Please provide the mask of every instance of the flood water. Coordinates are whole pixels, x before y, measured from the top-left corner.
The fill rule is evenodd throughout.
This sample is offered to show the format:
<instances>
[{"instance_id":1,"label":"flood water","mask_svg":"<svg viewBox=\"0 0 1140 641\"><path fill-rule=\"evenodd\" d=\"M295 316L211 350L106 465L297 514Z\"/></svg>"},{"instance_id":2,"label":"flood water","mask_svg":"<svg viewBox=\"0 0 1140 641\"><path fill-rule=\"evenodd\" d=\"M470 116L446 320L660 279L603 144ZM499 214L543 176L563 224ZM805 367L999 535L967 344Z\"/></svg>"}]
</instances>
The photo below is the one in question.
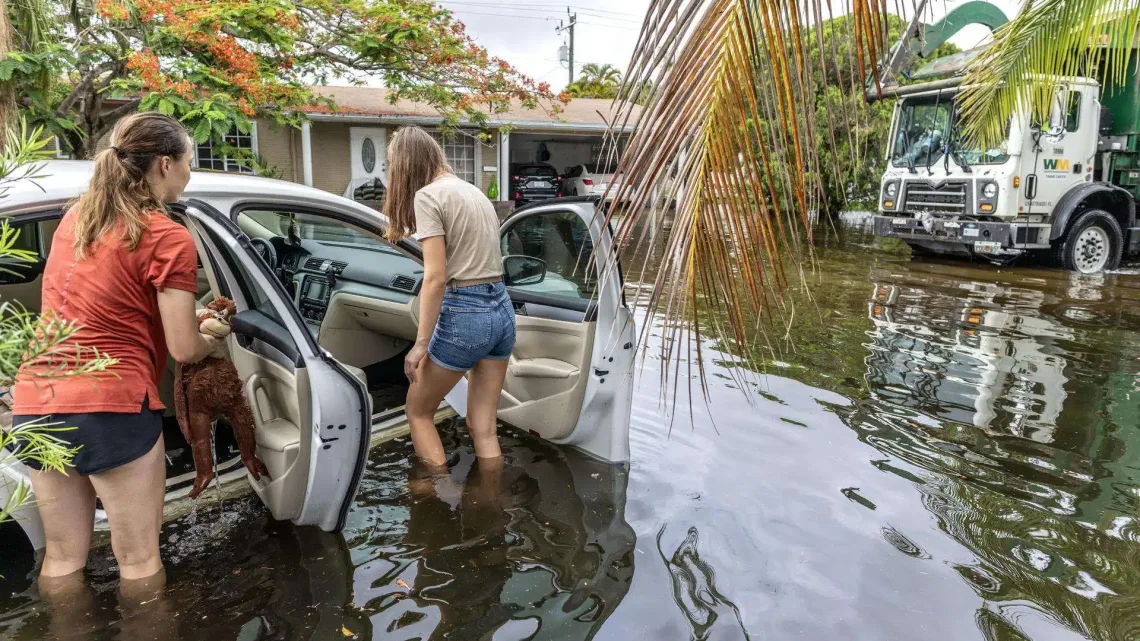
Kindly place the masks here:
<instances>
[{"instance_id":1,"label":"flood water","mask_svg":"<svg viewBox=\"0 0 1140 641\"><path fill-rule=\"evenodd\" d=\"M710 404L666 416L658 398L659 363L651 350L634 396L629 467L607 465L516 433L505 432L502 466L479 465L458 420L443 425L447 446L461 455L448 478L425 478L411 465L407 439L375 450L345 533L336 535L274 523L253 499L232 501L163 530L169 583L162 597L133 606L116 596L109 549L93 555L89 586L54 602L43 602L28 582L0 595L0 637L9 638L144 639L432 639L475 640L568 639L744 639L993 640L1140 639L1140 388L1140 269L1092 277L1026 267L1000 269L957 261L918 260L853 230L820 239L813 301L789 335L795 349L767 359L744 393L722 367L730 353L708 358Z\"/></svg>"}]
</instances>

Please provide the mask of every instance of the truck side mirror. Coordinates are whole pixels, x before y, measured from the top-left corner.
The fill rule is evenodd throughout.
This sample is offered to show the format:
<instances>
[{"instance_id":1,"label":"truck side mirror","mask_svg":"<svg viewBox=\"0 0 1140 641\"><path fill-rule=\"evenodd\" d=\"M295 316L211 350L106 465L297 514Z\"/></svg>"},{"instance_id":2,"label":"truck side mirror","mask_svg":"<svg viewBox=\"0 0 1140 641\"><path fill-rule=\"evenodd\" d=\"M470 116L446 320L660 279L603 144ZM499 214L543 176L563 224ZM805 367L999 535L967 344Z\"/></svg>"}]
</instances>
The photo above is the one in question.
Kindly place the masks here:
<instances>
[{"instance_id":1,"label":"truck side mirror","mask_svg":"<svg viewBox=\"0 0 1140 641\"><path fill-rule=\"evenodd\" d=\"M1100 111L1100 128L1099 133L1102 135L1107 135L1111 134L1114 128L1114 116L1107 106L1101 106Z\"/></svg>"}]
</instances>

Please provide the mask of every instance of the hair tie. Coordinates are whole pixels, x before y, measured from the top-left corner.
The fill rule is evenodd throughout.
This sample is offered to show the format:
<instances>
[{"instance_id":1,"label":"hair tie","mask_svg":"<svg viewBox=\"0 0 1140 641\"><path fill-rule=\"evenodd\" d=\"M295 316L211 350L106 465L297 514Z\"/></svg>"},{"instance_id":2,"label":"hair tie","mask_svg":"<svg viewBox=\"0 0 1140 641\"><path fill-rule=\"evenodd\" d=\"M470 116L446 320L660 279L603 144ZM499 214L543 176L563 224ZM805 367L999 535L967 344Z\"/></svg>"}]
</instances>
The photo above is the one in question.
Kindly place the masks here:
<instances>
[{"instance_id":1,"label":"hair tie","mask_svg":"<svg viewBox=\"0 0 1140 641\"><path fill-rule=\"evenodd\" d=\"M117 146L111 146L110 149L115 152L116 156L121 159L125 158L127 154Z\"/></svg>"}]
</instances>

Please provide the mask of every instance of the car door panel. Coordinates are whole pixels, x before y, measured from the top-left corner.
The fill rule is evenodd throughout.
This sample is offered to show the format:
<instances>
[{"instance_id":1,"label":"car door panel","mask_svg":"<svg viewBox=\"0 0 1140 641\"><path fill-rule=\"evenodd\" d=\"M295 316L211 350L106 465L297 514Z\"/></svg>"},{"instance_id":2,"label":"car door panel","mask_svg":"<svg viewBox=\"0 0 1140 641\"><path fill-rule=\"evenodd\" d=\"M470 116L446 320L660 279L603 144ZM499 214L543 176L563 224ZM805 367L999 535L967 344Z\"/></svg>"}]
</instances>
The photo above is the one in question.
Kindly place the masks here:
<instances>
[{"instance_id":1,"label":"car door panel","mask_svg":"<svg viewBox=\"0 0 1140 641\"><path fill-rule=\"evenodd\" d=\"M595 324L522 316L516 316L516 346L509 361L504 390L515 403L500 408L498 415L505 422L518 426L549 440L564 439L573 432L580 412L588 378L583 367L588 365L593 347Z\"/></svg>"},{"instance_id":2,"label":"car door panel","mask_svg":"<svg viewBox=\"0 0 1140 641\"><path fill-rule=\"evenodd\" d=\"M628 461L628 422L632 399L632 374L634 331L632 316L623 303L620 266L613 255L611 231L590 201L544 204L510 218L500 227L503 254L536 257L547 266L547 275L539 282L524 286L507 284L516 313L516 345L509 362L498 415L501 420L552 441L573 445L605 460Z\"/></svg>"},{"instance_id":3,"label":"car door panel","mask_svg":"<svg viewBox=\"0 0 1140 641\"><path fill-rule=\"evenodd\" d=\"M341 365L321 350L295 309L292 300L235 224L204 202L190 201L197 239L209 254L212 277L220 282L217 291L225 292L238 303L239 315L227 344L254 413L258 454L270 469L270 479L250 483L276 519L292 521L299 525L316 525L329 532L342 528L366 461L371 425L371 402L360 374ZM249 290L249 281L256 283L256 290Z\"/></svg>"}]
</instances>

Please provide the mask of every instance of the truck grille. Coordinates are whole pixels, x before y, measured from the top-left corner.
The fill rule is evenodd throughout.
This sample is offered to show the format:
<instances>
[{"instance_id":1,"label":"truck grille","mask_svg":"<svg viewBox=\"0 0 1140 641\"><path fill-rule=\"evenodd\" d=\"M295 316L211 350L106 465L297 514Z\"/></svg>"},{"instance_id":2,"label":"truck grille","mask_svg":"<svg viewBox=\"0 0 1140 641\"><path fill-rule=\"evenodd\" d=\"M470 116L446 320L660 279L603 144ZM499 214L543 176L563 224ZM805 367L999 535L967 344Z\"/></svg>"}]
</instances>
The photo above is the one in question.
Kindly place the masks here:
<instances>
[{"instance_id":1,"label":"truck grille","mask_svg":"<svg viewBox=\"0 0 1140 641\"><path fill-rule=\"evenodd\" d=\"M968 206L969 183L965 181L949 181L936 185L927 181L906 181L904 195L904 206L907 212L934 212L958 214L964 214L969 212Z\"/></svg>"}]
</instances>

